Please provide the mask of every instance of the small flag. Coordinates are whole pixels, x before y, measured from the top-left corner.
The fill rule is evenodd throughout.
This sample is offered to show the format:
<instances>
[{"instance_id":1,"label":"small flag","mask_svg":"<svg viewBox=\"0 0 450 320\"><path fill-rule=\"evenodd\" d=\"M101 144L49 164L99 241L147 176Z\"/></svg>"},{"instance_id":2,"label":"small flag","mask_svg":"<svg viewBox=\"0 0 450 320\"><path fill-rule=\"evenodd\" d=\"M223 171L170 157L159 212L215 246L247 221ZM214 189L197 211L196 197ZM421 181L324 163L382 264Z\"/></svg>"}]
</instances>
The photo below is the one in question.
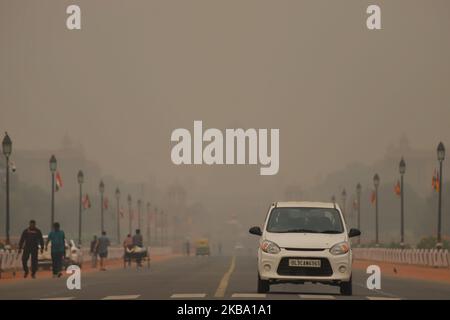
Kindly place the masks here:
<instances>
[{"instance_id":1,"label":"small flag","mask_svg":"<svg viewBox=\"0 0 450 320\"><path fill-rule=\"evenodd\" d=\"M124 212L123 208L120 208L119 213L121 218L125 217L124 216Z\"/></svg>"},{"instance_id":2,"label":"small flag","mask_svg":"<svg viewBox=\"0 0 450 320\"><path fill-rule=\"evenodd\" d=\"M397 196L400 196L401 192L401 188L400 183L398 180L394 188L394 191Z\"/></svg>"},{"instance_id":3,"label":"small flag","mask_svg":"<svg viewBox=\"0 0 450 320\"><path fill-rule=\"evenodd\" d=\"M91 205L90 200L88 194L87 194L83 197L82 202L83 208L86 209L91 208Z\"/></svg>"},{"instance_id":4,"label":"small flag","mask_svg":"<svg viewBox=\"0 0 450 320\"><path fill-rule=\"evenodd\" d=\"M435 168L434 171L432 178L432 187L435 191L436 189L437 173L436 169Z\"/></svg>"},{"instance_id":5,"label":"small flag","mask_svg":"<svg viewBox=\"0 0 450 320\"><path fill-rule=\"evenodd\" d=\"M370 198L371 204L374 204L376 200L376 192L374 191L372 191L371 196L371 200Z\"/></svg>"},{"instance_id":6,"label":"small flag","mask_svg":"<svg viewBox=\"0 0 450 320\"><path fill-rule=\"evenodd\" d=\"M59 191L60 188L62 188L63 184L61 176L58 170L56 173L56 191Z\"/></svg>"},{"instance_id":7,"label":"small flag","mask_svg":"<svg viewBox=\"0 0 450 320\"><path fill-rule=\"evenodd\" d=\"M439 192L440 186L440 181L438 173L436 176L435 188L436 192Z\"/></svg>"},{"instance_id":8,"label":"small flag","mask_svg":"<svg viewBox=\"0 0 450 320\"><path fill-rule=\"evenodd\" d=\"M130 218L132 221L134 218L134 212L132 208L129 212Z\"/></svg>"},{"instance_id":9,"label":"small flag","mask_svg":"<svg viewBox=\"0 0 450 320\"><path fill-rule=\"evenodd\" d=\"M104 197L103 202L103 209L107 210L109 206L109 202L108 197Z\"/></svg>"},{"instance_id":10,"label":"small flag","mask_svg":"<svg viewBox=\"0 0 450 320\"><path fill-rule=\"evenodd\" d=\"M358 202L355 198L353 201L353 208L355 211L358 207Z\"/></svg>"}]
</instances>

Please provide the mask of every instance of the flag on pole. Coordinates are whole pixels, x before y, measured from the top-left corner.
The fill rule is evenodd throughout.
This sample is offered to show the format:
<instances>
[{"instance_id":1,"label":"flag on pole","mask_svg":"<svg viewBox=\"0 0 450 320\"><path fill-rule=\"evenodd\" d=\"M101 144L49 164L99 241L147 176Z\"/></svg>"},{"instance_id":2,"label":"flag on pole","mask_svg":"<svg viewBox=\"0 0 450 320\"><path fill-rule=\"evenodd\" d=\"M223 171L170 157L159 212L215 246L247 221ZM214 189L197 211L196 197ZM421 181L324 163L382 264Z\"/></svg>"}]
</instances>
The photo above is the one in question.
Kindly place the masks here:
<instances>
[{"instance_id":1,"label":"flag on pole","mask_svg":"<svg viewBox=\"0 0 450 320\"><path fill-rule=\"evenodd\" d=\"M129 213L131 221L132 220L134 220L134 212L132 208Z\"/></svg>"},{"instance_id":2,"label":"flag on pole","mask_svg":"<svg viewBox=\"0 0 450 320\"><path fill-rule=\"evenodd\" d=\"M62 188L63 184L61 176L58 170L56 173L56 191L59 191L60 188Z\"/></svg>"},{"instance_id":3,"label":"flag on pole","mask_svg":"<svg viewBox=\"0 0 450 320\"><path fill-rule=\"evenodd\" d=\"M436 187L437 173L435 168L434 171L432 178L432 187L435 191L436 189Z\"/></svg>"},{"instance_id":4,"label":"flag on pole","mask_svg":"<svg viewBox=\"0 0 450 320\"><path fill-rule=\"evenodd\" d=\"M82 202L83 208L86 209L91 208L91 204L88 194L87 194L83 197Z\"/></svg>"},{"instance_id":5,"label":"flag on pole","mask_svg":"<svg viewBox=\"0 0 450 320\"><path fill-rule=\"evenodd\" d=\"M104 197L103 202L103 209L107 210L109 206L109 202L108 197Z\"/></svg>"},{"instance_id":6,"label":"flag on pole","mask_svg":"<svg viewBox=\"0 0 450 320\"><path fill-rule=\"evenodd\" d=\"M398 196L400 196L401 192L401 188L400 183L398 180L394 188L394 193Z\"/></svg>"},{"instance_id":7,"label":"flag on pole","mask_svg":"<svg viewBox=\"0 0 450 320\"><path fill-rule=\"evenodd\" d=\"M370 198L371 204L374 204L376 200L376 192L373 190L371 194L371 200Z\"/></svg>"},{"instance_id":8,"label":"flag on pole","mask_svg":"<svg viewBox=\"0 0 450 320\"><path fill-rule=\"evenodd\" d=\"M436 192L439 192L440 186L440 181L439 176L440 175L436 174L436 178L435 187Z\"/></svg>"},{"instance_id":9,"label":"flag on pole","mask_svg":"<svg viewBox=\"0 0 450 320\"><path fill-rule=\"evenodd\" d=\"M432 181L432 188L437 192L439 192L440 186L439 175L439 171L435 169L433 174Z\"/></svg>"},{"instance_id":10,"label":"flag on pole","mask_svg":"<svg viewBox=\"0 0 450 320\"><path fill-rule=\"evenodd\" d=\"M120 217L123 218L124 216L124 212L123 208L120 208L119 211Z\"/></svg>"}]
</instances>

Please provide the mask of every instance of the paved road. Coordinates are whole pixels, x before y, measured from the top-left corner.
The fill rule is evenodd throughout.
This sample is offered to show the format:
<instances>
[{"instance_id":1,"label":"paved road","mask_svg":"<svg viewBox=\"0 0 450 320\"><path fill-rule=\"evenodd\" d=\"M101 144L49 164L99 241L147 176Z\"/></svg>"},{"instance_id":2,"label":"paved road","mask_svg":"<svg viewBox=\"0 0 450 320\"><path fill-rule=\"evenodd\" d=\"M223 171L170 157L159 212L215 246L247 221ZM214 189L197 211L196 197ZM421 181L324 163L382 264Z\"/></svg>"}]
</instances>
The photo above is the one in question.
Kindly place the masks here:
<instances>
[{"instance_id":1,"label":"paved road","mask_svg":"<svg viewBox=\"0 0 450 320\"><path fill-rule=\"evenodd\" d=\"M382 277L382 290L375 291L364 288L367 276L363 270L354 270L354 295L350 297L340 296L338 287L308 284L302 285L291 285L287 284L275 285L271 287L271 292L265 295L258 295L255 291L256 287L255 258L242 256L232 257L211 257L179 257L154 263L150 269L114 269L103 272L88 273L82 276L82 290L67 290L66 285L66 279L39 279L5 283L0 283L0 299L182 299L339 299L450 299L450 285L425 281L400 279L389 277Z\"/></svg>"}]
</instances>

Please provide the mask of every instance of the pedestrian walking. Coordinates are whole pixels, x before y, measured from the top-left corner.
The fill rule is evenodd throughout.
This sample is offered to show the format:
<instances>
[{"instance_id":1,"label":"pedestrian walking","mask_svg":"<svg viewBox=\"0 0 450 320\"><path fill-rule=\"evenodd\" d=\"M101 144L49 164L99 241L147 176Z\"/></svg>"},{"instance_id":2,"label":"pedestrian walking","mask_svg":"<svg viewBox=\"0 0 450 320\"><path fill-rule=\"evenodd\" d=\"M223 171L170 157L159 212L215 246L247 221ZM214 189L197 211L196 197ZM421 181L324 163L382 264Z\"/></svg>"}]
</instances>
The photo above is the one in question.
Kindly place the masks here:
<instances>
[{"instance_id":1,"label":"pedestrian walking","mask_svg":"<svg viewBox=\"0 0 450 320\"><path fill-rule=\"evenodd\" d=\"M100 259L100 270L102 271L106 271L105 264L105 259L107 258L108 252L108 248L110 245L110 241L108 237L106 236L106 232L102 230L102 235L100 236L98 240L98 244L97 248Z\"/></svg>"},{"instance_id":2,"label":"pedestrian walking","mask_svg":"<svg viewBox=\"0 0 450 320\"><path fill-rule=\"evenodd\" d=\"M133 248L133 237L129 233L123 242L124 252L124 263L127 263L129 267L130 265L131 267L131 252L128 251L131 251Z\"/></svg>"},{"instance_id":3,"label":"pedestrian walking","mask_svg":"<svg viewBox=\"0 0 450 320\"><path fill-rule=\"evenodd\" d=\"M27 277L29 273L28 261L31 256L31 277L35 279L38 266L38 251L39 247L42 255L44 247L44 242L42 234L40 230L36 226L35 220L31 220L29 223L29 227L23 231L19 243L19 254L23 251L22 258L22 262L24 273L24 278L28 278Z\"/></svg>"},{"instance_id":4,"label":"pedestrian walking","mask_svg":"<svg viewBox=\"0 0 450 320\"><path fill-rule=\"evenodd\" d=\"M93 239L90 244L91 265L93 269L97 267L98 249L98 239L96 235L94 235Z\"/></svg>"},{"instance_id":5,"label":"pedestrian walking","mask_svg":"<svg viewBox=\"0 0 450 320\"><path fill-rule=\"evenodd\" d=\"M58 277L58 278L62 276L63 260L65 257L65 236L64 231L60 230L60 225L57 221L53 225L53 230L49 234L45 246L45 250L48 251L48 244L51 243L51 248L52 268L53 276L54 278Z\"/></svg>"}]
</instances>

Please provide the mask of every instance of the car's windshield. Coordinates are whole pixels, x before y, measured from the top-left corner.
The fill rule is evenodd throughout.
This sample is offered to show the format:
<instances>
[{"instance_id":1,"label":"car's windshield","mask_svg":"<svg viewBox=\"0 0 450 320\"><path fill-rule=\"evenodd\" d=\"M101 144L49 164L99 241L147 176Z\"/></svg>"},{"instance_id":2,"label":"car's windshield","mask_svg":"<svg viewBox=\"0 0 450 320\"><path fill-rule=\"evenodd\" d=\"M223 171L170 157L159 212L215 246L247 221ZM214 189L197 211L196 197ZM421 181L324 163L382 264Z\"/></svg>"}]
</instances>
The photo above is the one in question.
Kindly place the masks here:
<instances>
[{"instance_id":1,"label":"car's windshield","mask_svg":"<svg viewBox=\"0 0 450 320\"><path fill-rule=\"evenodd\" d=\"M340 233L344 232L343 225L339 211L333 208L312 208L290 207L285 207L283 208L275 208L271 211L267 227L267 232L282 233L298 232L311 233Z\"/></svg>"}]
</instances>

